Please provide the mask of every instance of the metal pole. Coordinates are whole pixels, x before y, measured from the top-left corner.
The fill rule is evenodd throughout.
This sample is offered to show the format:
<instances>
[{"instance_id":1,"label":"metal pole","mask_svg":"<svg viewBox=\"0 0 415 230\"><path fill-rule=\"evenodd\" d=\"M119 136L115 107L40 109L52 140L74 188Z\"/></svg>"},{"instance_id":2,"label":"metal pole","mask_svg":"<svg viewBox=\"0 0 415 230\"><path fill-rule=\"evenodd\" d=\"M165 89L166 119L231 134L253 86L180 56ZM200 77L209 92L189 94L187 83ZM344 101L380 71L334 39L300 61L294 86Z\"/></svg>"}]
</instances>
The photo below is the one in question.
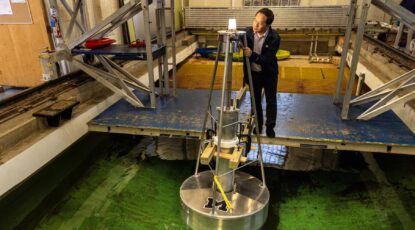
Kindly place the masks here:
<instances>
[{"instance_id":1,"label":"metal pole","mask_svg":"<svg viewBox=\"0 0 415 230\"><path fill-rule=\"evenodd\" d=\"M175 17L175 3L174 5L175 0L171 0L170 3L171 11L171 34L172 52L172 68L173 86L173 96L176 96L176 44Z\"/></svg>"},{"instance_id":2,"label":"metal pole","mask_svg":"<svg viewBox=\"0 0 415 230\"><path fill-rule=\"evenodd\" d=\"M149 9L148 0L143 0L142 3L144 22L145 39L147 60L147 67L149 84L149 88L151 92L150 95L151 107L154 108L156 107L155 90L154 83L153 62L152 47L150 29L149 13Z\"/></svg>"},{"instance_id":3,"label":"metal pole","mask_svg":"<svg viewBox=\"0 0 415 230\"><path fill-rule=\"evenodd\" d=\"M162 41L163 46L166 46L167 37L166 28L165 9L165 0L162 0L161 3L162 3L161 8L160 17ZM167 52L163 55L162 60L163 58L163 74L164 78L163 82L164 82L165 93L166 95L169 94L169 80L168 61L168 54Z\"/></svg>"},{"instance_id":4,"label":"metal pole","mask_svg":"<svg viewBox=\"0 0 415 230\"><path fill-rule=\"evenodd\" d=\"M400 23L398 30L397 35L395 39L394 46L395 48L399 48L399 43L401 39L402 34L403 32L404 24L401 20Z\"/></svg>"},{"instance_id":5,"label":"metal pole","mask_svg":"<svg viewBox=\"0 0 415 230\"><path fill-rule=\"evenodd\" d=\"M257 115L255 97L253 89L253 84L251 70L250 62L248 57L245 57L246 64L250 90L251 100L254 113L254 119L257 130L259 130L258 116ZM261 143L260 136L259 132L256 132L256 135L258 147L258 152L260 163L261 172L262 180L263 183L262 186L266 187L266 183L265 176L263 161L262 154L262 148ZM247 44L246 32L243 36L244 42L244 47L247 47L248 43Z\"/></svg>"},{"instance_id":6,"label":"metal pole","mask_svg":"<svg viewBox=\"0 0 415 230\"><path fill-rule=\"evenodd\" d=\"M344 77L344 71L346 63L346 60L349 48L349 43L351 36L352 29L355 15L355 11L356 5L357 0L351 0L350 7L348 15L349 15L344 41L339 71L338 74L336 86L336 90L334 96L334 103L337 104L340 102L340 97L343 79Z\"/></svg>"},{"instance_id":7,"label":"metal pole","mask_svg":"<svg viewBox=\"0 0 415 230\"><path fill-rule=\"evenodd\" d=\"M57 27L60 23L60 18L61 20L60 13L58 7L57 0L44 0L45 7L48 11L47 15L50 22L52 19L52 15L51 8L55 9L54 13L56 13L57 21ZM53 45L52 49L59 50L63 49L63 46L65 42L63 32L61 31L62 33L61 37L56 37L54 33L52 31L51 36ZM71 66L68 61L64 60L60 60L62 61L56 62L59 64L60 68L60 76L70 73L71 70ZM58 75L55 76L58 77Z\"/></svg>"},{"instance_id":8,"label":"metal pole","mask_svg":"<svg viewBox=\"0 0 415 230\"><path fill-rule=\"evenodd\" d=\"M227 74L226 91L226 96L227 94L226 101L226 107L230 107L232 103L231 103L232 85L232 65L233 53L229 51L227 59L231 61L226 62L225 65L227 65ZM229 47L228 47L226 48L231 48Z\"/></svg>"},{"instance_id":9,"label":"metal pole","mask_svg":"<svg viewBox=\"0 0 415 230\"><path fill-rule=\"evenodd\" d=\"M313 56L315 56L317 57L318 56L317 53L318 39L318 32L316 36L315 37L314 49L313 53L314 51Z\"/></svg>"},{"instance_id":10,"label":"metal pole","mask_svg":"<svg viewBox=\"0 0 415 230\"><path fill-rule=\"evenodd\" d=\"M412 28L408 28L407 40L406 47L406 52L410 54L410 44L412 40L414 30Z\"/></svg>"},{"instance_id":11,"label":"metal pole","mask_svg":"<svg viewBox=\"0 0 415 230\"><path fill-rule=\"evenodd\" d=\"M312 51L314 40L314 35L312 35L311 38L311 40L309 52L309 62L311 60L313 55L312 56Z\"/></svg>"},{"instance_id":12,"label":"metal pole","mask_svg":"<svg viewBox=\"0 0 415 230\"><path fill-rule=\"evenodd\" d=\"M363 73L361 74L359 74L358 77L358 82L356 91L355 96L360 96L362 87L365 79L365 74Z\"/></svg>"},{"instance_id":13,"label":"metal pole","mask_svg":"<svg viewBox=\"0 0 415 230\"><path fill-rule=\"evenodd\" d=\"M74 14L74 13L69 5L66 1L67 0L61 0L61 2L64 7L69 14L69 15L73 16ZM81 31L83 33L85 32L87 27L85 27L85 25L84 21L81 21L81 23L77 22L79 21L75 19L75 22L78 27ZM84 7L84 3L81 3L82 5L80 9L81 11L81 20L83 20L85 19L83 15L84 15L85 11Z\"/></svg>"},{"instance_id":14,"label":"metal pole","mask_svg":"<svg viewBox=\"0 0 415 230\"><path fill-rule=\"evenodd\" d=\"M164 95L164 87L163 68L163 62L162 57L160 57L156 60L158 60L158 65L159 83L159 91L160 95ZM158 47L162 47L163 45L162 41L161 28L161 22L160 9L156 9L156 18L157 36L157 43Z\"/></svg>"},{"instance_id":15,"label":"metal pole","mask_svg":"<svg viewBox=\"0 0 415 230\"><path fill-rule=\"evenodd\" d=\"M91 27L90 26L88 15L87 3L84 1L82 1L82 5L80 10L81 16L81 22L85 30L87 30Z\"/></svg>"},{"instance_id":16,"label":"metal pole","mask_svg":"<svg viewBox=\"0 0 415 230\"><path fill-rule=\"evenodd\" d=\"M221 150L222 127L223 125L223 113L225 105L225 93L228 75L228 71L229 65L228 66L229 56L229 43L230 45L229 38L230 38L229 34L226 34L225 37L226 42L225 49L225 58L224 73L222 85L221 103L219 115L219 122L217 130L217 135L218 139L216 157L216 165L215 172L217 176L218 174L219 159L219 154Z\"/></svg>"},{"instance_id":17,"label":"metal pole","mask_svg":"<svg viewBox=\"0 0 415 230\"><path fill-rule=\"evenodd\" d=\"M200 153L202 149L203 145L203 141L205 140L204 135L206 128L207 120L209 116L209 111L211 107L211 101L213 89L216 78L217 69L222 42L219 39L217 47L217 52L214 66L213 75L210 83L210 87L208 99L207 107L205 111L204 121L203 123L202 132L200 138L199 153L197 159L196 167L195 171L195 175L199 174L198 173L199 166L200 160Z\"/></svg>"},{"instance_id":18,"label":"metal pole","mask_svg":"<svg viewBox=\"0 0 415 230\"><path fill-rule=\"evenodd\" d=\"M228 33L226 33L225 36L226 43L225 48L225 59L224 72L222 88L221 97L221 103L219 113L219 122L217 130L217 146L216 157L215 176L219 176L219 166L221 147L222 130L223 122L223 117L225 98L226 80L227 82L228 69L227 71L228 66L227 64L229 60L228 58L229 50L229 46L230 42L229 41L230 37ZM216 200L216 183L212 183L214 184L213 189L213 202L217 201ZM214 204L212 207L212 214L214 214L216 206Z\"/></svg>"},{"instance_id":19,"label":"metal pole","mask_svg":"<svg viewBox=\"0 0 415 230\"><path fill-rule=\"evenodd\" d=\"M115 28L114 27L114 23L124 18L128 13L131 18L135 15L135 11L136 12L138 13L141 8L142 5L146 5L148 8L148 3L143 0L144 3L140 4L135 3L135 1L127 3L125 5L109 16L102 21L101 21L92 28L87 31L81 36L73 41L69 44L68 43L68 48L71 49L80 44L93 37L97 36L97 33L100 33L105 28L107 28L109 24L110 26L110 30L105 29L105 31L110 31ZM131 13L132 9L134 14Z\"/></svg>"},{"instance_id":20,"label":"metal pole","mask_svg":"<svg viewBox=\"0 0 415 230\"><path fill-rule=\"evenodd\" d=\"M73 27L75 23L76 19L81 7L81 4L82 0L78 0L76 3L74 10L74 12L70 21L68 28L66 32L67 39L69 39L73 30Z\"/></svg>"},{"instance_id":21,"label":"metal pole","mask_svg":"<svg viewBox=\"0 0 415 230\"><path fill-rule=\"evenodd\" d=\"M353 55L350 69L349 78L346 90L345 96L343 102L343 106L341 114L341 118L344 119L348 119L348 115L350 103L351 95L354 83L356 72L358 62L360 53L360 50L363 38L368 11L369 8L371 3L371 0L365 0L362 6L362 11L360 20L357 33L355 40L355 43Z\"/></svg>"}]
</instances>

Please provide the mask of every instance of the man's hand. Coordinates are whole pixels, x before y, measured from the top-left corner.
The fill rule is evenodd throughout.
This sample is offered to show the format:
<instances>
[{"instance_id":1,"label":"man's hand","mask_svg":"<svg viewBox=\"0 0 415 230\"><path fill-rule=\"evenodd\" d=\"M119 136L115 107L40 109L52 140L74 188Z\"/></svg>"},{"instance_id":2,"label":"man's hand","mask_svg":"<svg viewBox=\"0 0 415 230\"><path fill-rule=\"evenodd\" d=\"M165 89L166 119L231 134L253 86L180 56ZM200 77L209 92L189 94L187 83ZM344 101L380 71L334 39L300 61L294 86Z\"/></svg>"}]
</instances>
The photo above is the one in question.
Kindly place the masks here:
<instances>
[{"instance_id":1,"label":"man's hand","mask_svg":"<svg viewBox=\"0 0 415 230\"><path fill-rule=\"evenodd\" d=\"M252 50L250 48L246 47L247 48L243 48L243 50L244 56L249 57L252 55Z\"/></svg>"}]
</instances>

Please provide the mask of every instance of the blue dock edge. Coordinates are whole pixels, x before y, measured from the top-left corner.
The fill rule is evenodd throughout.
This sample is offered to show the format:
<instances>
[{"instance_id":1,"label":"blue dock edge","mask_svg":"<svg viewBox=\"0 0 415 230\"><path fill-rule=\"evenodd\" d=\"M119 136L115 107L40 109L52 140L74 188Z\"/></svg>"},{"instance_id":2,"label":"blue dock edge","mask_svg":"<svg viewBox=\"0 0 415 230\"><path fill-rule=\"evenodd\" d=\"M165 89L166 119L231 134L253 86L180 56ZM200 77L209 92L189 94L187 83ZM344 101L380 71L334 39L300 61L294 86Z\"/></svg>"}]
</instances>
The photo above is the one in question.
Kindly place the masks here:
<instances>
[{"instance_id":1,"label":"blue dock edge","mask_svg":"<svg viewBox=\"0 0 415 230\"><path fill-rule=\"evenodd\" d=\"M361 121L353 119L366 110L367 106L350 107L350 120L344 120L340 119L341 107L332 103L332 96L328 95L306 94L277 93L278 110L276 132L276 138L263 137L260 142L267 144L284 145L294 147L343 150L405 154L415 155L415 136L393 112L389 111L369 121ZM164 136L186 138L199 138L201 133L203 120L208 98L209 90L177 89L177 97L157 97L157 109L147 108L135 108L123 99L119 101L88 123L90 131L156 136ZM250 112L249 94L244 96L240 108L240 119L244 121ZM220 91L214 91L212 105L219 105L220 99ZM143 95L137 94L144 102L148 101ZM265 109L265 100L262 105Z\"/></svg>"}]
</instances>

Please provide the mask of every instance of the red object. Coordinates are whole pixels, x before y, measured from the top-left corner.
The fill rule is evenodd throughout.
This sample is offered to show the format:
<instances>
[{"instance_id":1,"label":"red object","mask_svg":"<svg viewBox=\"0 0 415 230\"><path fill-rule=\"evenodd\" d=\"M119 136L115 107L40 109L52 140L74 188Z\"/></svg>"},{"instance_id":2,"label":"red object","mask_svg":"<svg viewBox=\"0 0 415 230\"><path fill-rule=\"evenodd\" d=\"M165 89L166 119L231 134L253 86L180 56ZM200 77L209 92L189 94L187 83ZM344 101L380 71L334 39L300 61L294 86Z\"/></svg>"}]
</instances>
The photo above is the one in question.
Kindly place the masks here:
<instances>
[{"instance_id":1,"label":"red object","mask_svg":"<svg viewBox=\"0 0 415 230\"><path fill-rule=\"evenodd\" d=\"M132 42L129 46L132 47L145 47L145 42L146 41L142 40L137 39L137 40Z\"/></svg>"},{"instance_id":2,"label":"red object","mask_svg":"<svg viewBox=\"0 0 415 230\"><path fill-rule=\"evenodd\" d=\"M107 38L103 38L99 39L94 39L88 40L86 41L84 46L89 49L93 49L102 47L110 45L113 43L117 42L116 41L115 39Z\"/></svg>"}]
</instances>

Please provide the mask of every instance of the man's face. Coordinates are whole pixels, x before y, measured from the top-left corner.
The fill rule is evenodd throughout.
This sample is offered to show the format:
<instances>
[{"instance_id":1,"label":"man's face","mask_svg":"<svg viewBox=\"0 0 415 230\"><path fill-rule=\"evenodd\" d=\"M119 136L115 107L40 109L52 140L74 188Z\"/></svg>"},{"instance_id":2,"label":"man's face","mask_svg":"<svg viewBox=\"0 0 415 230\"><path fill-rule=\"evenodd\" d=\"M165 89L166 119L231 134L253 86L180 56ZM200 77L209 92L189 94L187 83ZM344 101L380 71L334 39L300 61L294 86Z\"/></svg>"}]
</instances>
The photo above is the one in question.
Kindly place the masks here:
<instances>
[{"instance_id":1,"label":"man's face","mask_svg":"<svg viewBox=\"0 0 415 230\"><path fill-rule=\"evenodd\" d=\"M253 30L255 33L259 33L261 34L266 32L267 27L266 22L267 18L264 14L260 13L258 13L255 17L253 23Z\"/></svg>"}]
</instances>

